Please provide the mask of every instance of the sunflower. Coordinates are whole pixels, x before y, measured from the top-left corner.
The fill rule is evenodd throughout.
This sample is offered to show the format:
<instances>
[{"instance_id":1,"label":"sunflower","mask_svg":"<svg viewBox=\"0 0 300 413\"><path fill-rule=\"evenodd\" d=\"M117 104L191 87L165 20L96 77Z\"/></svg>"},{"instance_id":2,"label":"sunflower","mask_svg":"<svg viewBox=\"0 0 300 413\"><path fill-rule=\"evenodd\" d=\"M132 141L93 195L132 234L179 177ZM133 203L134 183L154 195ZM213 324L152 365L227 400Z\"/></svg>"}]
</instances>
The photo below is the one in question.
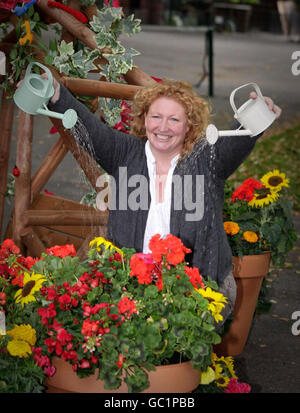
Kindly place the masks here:
<instances>
[{"instance_id":1,"label":"sunflower","mask_svg":"<svg viewBox=\"0 0 300 413\"><path fill-rule=\"evenodd\" d=\"M36 301L34 294L38 291L39 291L42 285L46 280L42 274L36 274L33 272L31 276L29 273L25 272L24 275L23 283L23 287L17 291L15 295L16 303L21 303L23 308L25 303L26 304L33 301Z\"/></svg>"},{"instance_id":2,"label":"sunflower","mask_svg":"<svg viewBox=\"0 0 300 413\"><path fill-rule=\"evenodd\" d=\"M234 235L238 233L240 229L239 225L236 223L231 221L227 221L223 223L224 229L226 233L226 234L230 235Z\"/></svg>"},{"instance_id":3,"label":"sunflower","mask_svg":"<svg viewBox=\"0 0 300 413\"><path fill-rule=\"evenodd\" d=\"M243 237L247 242L252 243L254 243L258 241L258 237L256 233L252 231L246 231L243 233Z\"/></svg>"},{"instance_id":4,"label":"sunflower","mask_svg":"<svg viewBox=\"0 0 300 413\"><path fill-rule=\"evenodd\" d=\"M215 378L218 387L227 387L228 383L229 383L230 379L229 377L221 373L223 373L221 366L217 365L215 369L216 379Z\"/></svg>"},{"instance_id":5,"label":"sunflower","mask_svg":"<svg viewBox=\"0 0 300 413\"><path fill-rule=\"evenodd\" d=\"M247 203L251 207L262 207L271 203L275 202L278 198L279 196L277 192L272 191L268 188L264 188L264 189L259 191L259 192L252 194L254 195L252 200Z\"/></svg>"},{"instance_id":6,"label":"sunflower","mask_svg":"<svg viewBox=\"0 0 300 413\"><path fill-rule=\"evenodd\" d=\"M107 240L103 237L96 237L91 241L89 245L91 248L95 246L96 243L96 249L101 252L101 248L99 248L103 245L106 250L110 250L110 251L114 250L120 254L122 256L124 255L122 250L117 247L111 242Z\"/></svg>"},{"instance_id":7,"label":"sunflower","mask_svg":"<svg viewBox=\"0 0 300 413\"><path fill-rule=\"evenodd\" d=\"M225 357L223 356L219 357L214 353L212 353L212 366L214 369L216 377L216 382L219 387L226 387L231 378L237 378L237 377L234 370L233 358L231 356Z\"/></svg>"},{"instance_id":8,"label":"sunflower","mask_svg":"<svg viewBox=\"0 0 300 413\"><path fill-rule=\"evenodd\" d=\"M280 191L283 187L288 187L289 185L290 180L286 178L286 175L278 170L273 170L264 175L261 179L261 181L265 187L269 188L272 191L276 192Z\"/></svg>"},{"instance_id":9,"label":"sunflower","mask_svg":"<svg viewBox=\"0 0 300 413\"><path fill-rule=\"evenodd\" d=\"M34 346L36 342L36 331L28 323L27 325L23 324L21 325L15 325L13 329L7 331L7 335L11 336L14 340L21 340L27 342L30 346Z\"/></svg>"},{"instance_id":10,"label":"sunflower","mask_svg":"<svg viewBox=\"0 0 300 413\"><path fill-rule=\"evenodd\" d=\"M205 289L196 289L197 292L207 299L209 303L208 306L208 310L211 311L211 312L217 323L223 320L223 316L220 314L225 305L224 303L227 303L227 298L222 294L212 290L209 286Z\"/></svg>"},{"instance_id":11,"label":"sunflower","mask_svg":"<svg viewBox=\"0 0 300 413\"><path fill-rule=\"evenodd\" d=\"M13 356L23 357L27 357L32 353L30 345L25 341L21 340L17 340L13 339L14 340L9 341L7 345L7 349L10 355L11 354Z\"/></svg>"}]
</instances>

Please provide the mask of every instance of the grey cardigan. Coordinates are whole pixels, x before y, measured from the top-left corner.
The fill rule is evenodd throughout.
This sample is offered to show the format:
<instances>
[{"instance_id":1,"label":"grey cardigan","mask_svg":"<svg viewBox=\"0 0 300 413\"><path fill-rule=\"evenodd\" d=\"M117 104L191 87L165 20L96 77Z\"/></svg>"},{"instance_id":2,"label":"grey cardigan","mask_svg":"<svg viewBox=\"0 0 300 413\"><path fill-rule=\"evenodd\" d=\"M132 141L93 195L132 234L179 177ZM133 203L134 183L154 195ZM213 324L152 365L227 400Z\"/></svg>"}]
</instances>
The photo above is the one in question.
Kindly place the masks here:
<instances>
[{"instance_id":1,"label":"grey cardigan","mask_svg":"<svg viewBox=\"0 0 300 413\"><path fill-rule=\"evenodd\" d=\"M209 277L220 284L229 272L232 264L232 255L223 226L224 185L226 180L247 157L255 145L257 137L241 136L243 137L225 137L219 138L216 144L211 147L205 140L196 144L191 154L178 163L173 174L183 183L186 178L186 185L182 185L182 196L181 203L179 197L180 193L172 187L172 193L170 227L170 232L181 239L184 245L192 250L191 254L187 255L186 259L190 266L197 266L204 277ZM149 188L143 194L142 207L136 211L119 204L121 197L120 192L126 190L128 198L135 195L136 187L129 187L127 184L131 177L138 174L144 176L149 183L149 179L145 151L145 142L132 135L123 133L113 129L103 123L83 105L75 99L69 91L61 85L60 99L52 106L54 110L61 113L70 108L74 108L88 132L85 138L80 136L79 143L88 150L105 171L115 179L116 185L116 208L109 210L108 237L115 245L122 247L135 248L138 252L142 252L144 235L151 200ZM187 216L192 217L191 202L183 202L190 198L192 193L194 202L202 212L201 220L187 220ZM120 178L120 167L125 167L127 174L127 183ZM87 142L92 146L92 150L88 149ZM197 180L197 176L202 176L202 180Z\"/></svg>"}]
</instances>

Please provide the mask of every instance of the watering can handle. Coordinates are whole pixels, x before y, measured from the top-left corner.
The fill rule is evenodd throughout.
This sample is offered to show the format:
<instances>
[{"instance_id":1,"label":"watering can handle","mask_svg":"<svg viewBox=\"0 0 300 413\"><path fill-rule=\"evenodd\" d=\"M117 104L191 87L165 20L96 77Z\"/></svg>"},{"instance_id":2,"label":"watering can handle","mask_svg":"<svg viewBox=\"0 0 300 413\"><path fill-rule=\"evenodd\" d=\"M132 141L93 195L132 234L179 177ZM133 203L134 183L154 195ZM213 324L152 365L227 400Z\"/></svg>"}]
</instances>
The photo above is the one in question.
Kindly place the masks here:
<instances>
[{"instance_id":1,"label":"watering can handle","mask_svg":"<svg viewBox=\"0 0 300 413\"><path fill-rule=\"evenodd\" d=\"M43 69L46 73L48 77L49 81L49 82L46 83L47 87L45 95L46 94L48 93L50 88L52 87L53 77L51 72L47 67L43 65L38 62L31 62L27 67L25 77L26 78L30 73L33 65L36 65Z\"/></svg>"},{"instance_id":2,"label":"watering can handle","mask_svg":"<svg viewBox=\"0 0 300 413\"><path fill-rule=\"evenodd\" d=\"M253 82L249 83L248 83L241 86L232 91L231 95L230 96L230 103L233 110L235 114L237 114L237 110L234 101L234 96L236 92L240 89L250 85L254 86L254 88L256 92L259 97L263 98L261 91L259 87L256 83L251 83Z\"/></svg>"}]
</instances>

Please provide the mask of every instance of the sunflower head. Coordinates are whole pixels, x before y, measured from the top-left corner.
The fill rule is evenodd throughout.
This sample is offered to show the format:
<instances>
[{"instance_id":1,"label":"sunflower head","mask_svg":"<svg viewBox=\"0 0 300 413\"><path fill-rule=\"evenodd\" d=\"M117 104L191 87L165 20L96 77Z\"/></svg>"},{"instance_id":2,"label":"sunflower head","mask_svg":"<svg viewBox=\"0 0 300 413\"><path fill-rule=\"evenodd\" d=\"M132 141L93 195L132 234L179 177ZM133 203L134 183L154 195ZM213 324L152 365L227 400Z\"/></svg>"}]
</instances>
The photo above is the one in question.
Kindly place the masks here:
<instances>
[{"instance_id":1,"label":"sunflower head","mask_svg":"<svg viewBox=\"0 0 300 413\"><path fill-rule=\"evenodd\" d=\"M253 199L247 203L251 207L261 208L272 203L273 203L277 200L279 196L277 192L269 190L271 189L269 188L264 187L260 189L257 189L253 195Z\"/></svg>"},{"instance_id":2,"label":"sunflower head","mask_svg":"<svg viewBox=\"0 0 300 413\"><path fill-rule=\"evenodd\" d=\"M264 175L261 179L262 184L267 188L269 188L272 192L276 192L280 191L283 187L288 187L289 185L290 180L286 178L285 174L280 172L279 170L273 170Z\"/></svg>"},{"instance_id":3,"label":"sunflower head","mask_svg":"<svg viewBox=\"0 0 300 413\"><path fill-rule=\"evenodd\" d=\"M46 280L42 274L35 274L34 271L31 275L25 271L24 276L23 283L23 287L17 291L15 295L16 303L21 303L21 304L23 308L25 303L26 304L33 301L36 301L35 294L38 290L39 291L42 286L42 285Z\"/></svg>"},{"instance_id":4,"label":"sunflower head","mask_svg":"<svg viewBox=\"0 0 300 413\"><path fill-rule=\"evenodd\" d=\"M95 248L100 252L104 250L112 251L116 251L117 252L122 256L124 255L122 250L117 247L111 242L107 240L103 237L95 237L89 244L90 248Z\"/></svg>"}]
</instances>

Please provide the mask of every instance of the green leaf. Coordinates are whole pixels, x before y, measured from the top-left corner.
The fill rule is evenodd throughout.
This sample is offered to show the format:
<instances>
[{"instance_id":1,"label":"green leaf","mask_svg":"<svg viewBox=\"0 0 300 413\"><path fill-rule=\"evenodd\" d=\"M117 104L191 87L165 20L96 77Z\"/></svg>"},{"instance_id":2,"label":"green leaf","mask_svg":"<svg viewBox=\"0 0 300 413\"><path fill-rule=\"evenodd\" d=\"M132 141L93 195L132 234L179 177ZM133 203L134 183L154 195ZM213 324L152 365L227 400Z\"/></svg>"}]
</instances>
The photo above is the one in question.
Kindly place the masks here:
<instances>
[{"instance_id":1,"label":"green leaf","mask_svg":"<svg viewBox=\"0 0 300 413\"><path fill-rule=\"evenodd\" d=\"M158 288L154 285L149 285L145 288L144 293L145 300L153 299L157 297L158 295Z\"/></svg>"},{"instance_id":2,"label":"green leaf","mask_svg":"<svg viewBox=\"0 0 300 413\"><path fill-rule=\"evenodd\" d=\"M50 66L54 64L53 63L54 57L47 55L46 57L45 55L44 62L45 64Z\"/></svg>"},{"instance_id":3,"label":"green leaf","mask_svg":"<svg viewBox=\"0 0 300 413\"><path fill-rule=\"evenodd\" d=\"M134 374L127 374L124 380L128 387L128 391L131 393L135 393L140 392L146 389L149 385L148 376L146 372L142 369L136 366L134 366Z\"/></svg>"},{"instance_id":4,"label":"green leaf","mask_svg":"<svg viewBox=\"0 0 300 413\"><path fill-rule=\"evenodd\" d=\"M121 20L119 24L118 28L122 34L124 34L128 36L131 36L140 32L141 30L140 23L141 25L141 20L139 19L135 19L133 14Z\"/></svg>"},{"instance_id":5,"label":"green leaf","mask_svg":"<svg viewBox=\"0 0 300 413\"><path fill-rule=\"evenodd\" d=\"M93 16L93 19L89 23L95 33L97 33L107 31L110 29L112 24L115 20L114 16L108 10L105 12L101 12L99 9L98 12L97 16Z\"/></svg>"},{"instance_id":6,"label":"green leaf","mask_svg":"<svg viewBox=\"0 0 300 413\"><path fill-rule=\"evenodd\" d=\"M66 43L63 39L62 41L58 47L58 52L59 50L60 55L66 56L70 56L74 53L73 42Z\"/></svg>"},{"instance_id":7,"label":"green leaf","mask_svg":"<svg viewBox=\"0 0 300 413\"><path fill-rule=\"evenodd\" d=\"M126 50L125 49L121 44L120 42L116 40L112 34L104 32L100 32L94 36L97 44L100 49L106 48L110 48L113 54L114 53L122 53Z\"/></svg>"}]
</instances>

